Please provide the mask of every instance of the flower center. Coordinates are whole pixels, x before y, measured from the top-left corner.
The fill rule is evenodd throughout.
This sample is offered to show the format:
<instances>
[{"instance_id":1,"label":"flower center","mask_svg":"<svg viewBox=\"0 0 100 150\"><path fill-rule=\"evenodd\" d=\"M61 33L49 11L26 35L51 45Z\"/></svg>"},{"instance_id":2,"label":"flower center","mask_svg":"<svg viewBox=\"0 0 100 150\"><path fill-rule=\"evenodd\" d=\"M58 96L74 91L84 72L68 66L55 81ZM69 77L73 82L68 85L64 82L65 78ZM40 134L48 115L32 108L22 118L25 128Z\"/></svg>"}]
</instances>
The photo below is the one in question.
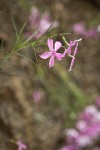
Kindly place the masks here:
<instances>
[{"instance_id":1,"label":"flower center","mask_svg":"<svg viewBox=\"0 0 100 150\"><path fill-rule=\"evenodd\" d=\"M55 56L56 54L56 52L54 51L52 51L52 55Z\"/></svg>"}]
</instances>

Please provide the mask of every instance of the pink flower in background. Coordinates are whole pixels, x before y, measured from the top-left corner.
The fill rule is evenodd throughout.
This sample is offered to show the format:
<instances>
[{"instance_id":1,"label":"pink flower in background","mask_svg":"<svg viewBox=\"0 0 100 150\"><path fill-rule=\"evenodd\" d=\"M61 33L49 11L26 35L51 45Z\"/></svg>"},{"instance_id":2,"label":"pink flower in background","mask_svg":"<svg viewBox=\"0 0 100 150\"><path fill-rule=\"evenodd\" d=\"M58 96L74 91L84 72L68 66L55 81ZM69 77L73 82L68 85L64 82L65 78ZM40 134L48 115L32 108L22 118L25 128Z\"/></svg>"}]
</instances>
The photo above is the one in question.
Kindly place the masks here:
<instances>
[{"instance_id":1,"label":"pink flower in background","mask_svg":"<svg viewBox=\"0 0 100 150\"><path fill-rule=\"evenodd\" d=\"M82 147L90 146L92 143L91 138L89 136L85 135L80 135L78 139L77 138L77 143L79 147L84 148Z\"/></svg>"},{"instance_id":2,"label":"pink flower in background","mask_svg":"<svg viewBox=\"0 0 100 150\"><path fill-rule=\"evenodd\" d=\"M94 105L90 105L86 107L84 111L80 114L80 118L86 122L87 124L91 124L89 123L93 122L94 119L97 113L98 112L96 107Z\"/></svg>"},{"instance_id":3,"label":"pink flower in background","mask_svg":"<svg viewBox=\"0 0 100 150\"><path fill-rule=\"evenodd\" d=\"M96 33L99 33L99 27L100 29L99 24L97 27L89 28L91 29L87 30L84 24L82 23L77 23L73 25L72 28L74 32L80 35L83 35L83 37L88 38L94 38L98 37L98 34Z\"/></svg>"},{"instance_id":4,"label":"pink flower in background","mask_svg":"<svg viewBox=\"0 0 100 150\"><path fill-rule=\"evenodd\" d=\"M90 29L89 31L85 31L83 34L85 38L93 38L97 37L96 29L92 28L94 29Z\"/></svg>"},{"instance_id":5,"label":"pink flower in background","mask_svg":"<svg viewBox=\"0 0 100 150\"><path fill-rule=\"evenodd\" d=\"M37 32L36 38L38 38L39 37L47 31L51 25L51 21L50 23L49 21L45 19L41 19L39 23L38 30L39 28L38 34Z\"/></svg>"},{"instance_id":6,"label":"pink flower in background","mask_svg":"<svg viewBox=\"0 0 100 150\"><path fill-rule=\"evenodd\" d=\"M70 150L71 146L76 150L85 150L83 149L91 150L89 149L94 150L99 150L100 148L99 141L100 143L100 112L95 105L89 105L88 107L87 105L83 112L82 111L80 117L77 121L76 124L76 128L70 128L65 130L66 139L64 139L68 141L66 141L66 145L61 149L59 150ZM67 131L67 135L66 133Z\"/></svg>"},{"instance_id":7,"label":"pink flower in background","mask_svg":"<svg viewBox=\"0 0 100 150\"><path fill-rule=\"evenodd\" d=\"M73 25L73 31L77 33L77 34L81 34L85 31L85 27L83 23L77 23Z\"/></svg>"},{"instance_id":8,"label":"pink flower in background","mask_svg":"<svg viewBox=\"0 0 100 150\"><path fill-rule=\"evenodd\" d=\"M37 8L36 7L32 7L31 10L29 18L30 27L33 29L38 27L40 20L41 19L40 14Z\"/></svg>"},{"instance_id":9,"label":"pink flower in background","mask_svg":"<svg viewBox=\"0 0 100 150\"><path fill-rule=\"evenodd\" d=\"M40 90L35 90L34 92L33 90L32 97L34 102L37 103L38 103L42 100L43 94Z\"/></svg>"},{"instance_id":10,"label":"pink flower in background","mask_svg":"<svg viewBox=\"0 0 100 150\"><path fill-rule=\"evenodd\" d=\"M76 129L68 129L67 132L67 139L69 142L73 142L76 141L77 137L78 139L79 133Z\"/></svg>"},{"instance_id":11,"label":"pink flower in background","mask_svg":"<svg viewBox=\"0 0 100 150\"><path fill-rule=\"evenodd\" d=\"M59 22L57 21L53 22L55 23L53 25L52 23L50 15L48 12L41 13L38 8L34 7L32 7L30 12L29 21L30 28L28 32L32 35L32 33L38 29L38 32L35 36L34 34L34 38L38 39L36 38L38 38L48 30L50 26L52 27L49 29L55 28L59 26ZM50 25L52 24L52 26Z\"/></svg>"},{"instance_id":12,"label":"pink flower in background","mask_svg":"<svg viewBox=\"0 0 100 150\"><path fill-rule=\"evenodd\" d=\"M79 120L76 125L77 129L82 132L86 131L87 127L87 123L83 120Z\"/></svg>"},{"instance_id":13,"label":"pink flower in background","mask_svg":"<svg viewBox=\"0 0 100 150\"><path fill-rule=\"evenodd\" d=\"M100 122L98 123L99 122L95 122L89 125L84 133L86 135L91 138L92 141L97 139L100 135Z\"/></svg>"},{"instance_id":14,"label":"pink flower in background","mask_svg":"<svg viewBox=\"0 0 100 150\"><path fill-rule=\"evenodd\" d=\"M49 66L49 68L53 66L54 64L54 60L55 58L59 61L63 60L62 59L62 54L61 53L57 53L57 51L61 48L62 44L58 41L55 42L54 47L53 44L53 40L52 39L48 39L47 44L49 48L49 52L45 52L39 56L43 59L46 59L50 57Z\"/></svg>"},{"instance_id":15,"label":"pink flower in background","mask_svg":"<svg viewBox=\"0 0 100 150\"><path fill-rule=\"evenodd\" d=\"M18 150L25 150L27 147L25 144L24 145L20 139L17 143L18 147Z\"/></svg>"},{"instance_id":16,"label":"pink flower in background","mask_svg":"<svg viewBox=\"0 0 100 150\"><path fill-rule=\"evenodd\" d=\"M90 105L86 107L85 110L86 113L91 115L94 116L94 114L98 111L96 107L94 105Z\"/></svg>"}]
</instances>

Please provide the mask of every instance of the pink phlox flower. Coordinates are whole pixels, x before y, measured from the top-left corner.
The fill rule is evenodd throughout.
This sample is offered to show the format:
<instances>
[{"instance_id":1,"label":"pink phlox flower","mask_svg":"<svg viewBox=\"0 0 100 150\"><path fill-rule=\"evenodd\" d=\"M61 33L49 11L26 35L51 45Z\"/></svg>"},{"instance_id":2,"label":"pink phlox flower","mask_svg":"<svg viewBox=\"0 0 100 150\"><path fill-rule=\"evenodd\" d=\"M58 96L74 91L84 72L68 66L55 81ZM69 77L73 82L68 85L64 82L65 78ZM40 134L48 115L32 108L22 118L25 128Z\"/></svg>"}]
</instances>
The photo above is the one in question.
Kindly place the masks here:
<instances>
[{"instance_id":1,"label":"pink phlox flower","mask_svg":"<svg viewBox=\"0 0 100 150\"><path fill-rule=\"evenodd\" d=\"M96 109L95 105L90 105L85 108L85 112L88 114L93 115L98 112L97 107Z\"/></svg>"},{"instance_id":2,"label":"pink phlox flower","mask_svg":"<svg viewBox=\"0 0 100 150\"><path fill-rule=\"evenodd\" d=\"M86 135L80 135L79 138L78 137L76 142L80 148L87 147L85 146L90 146L92 143L92 141L90 137Z\"/></svg>"},{"instance_id":3,"label":"pink phlox flower","mask_svg":"<svg viewBox=\"0 0 100 150\"><path fill-rule=\"evenodd\" d=\"M88 126L87 123L83 120L79 120L76 125L77 129L81 132L87 131L86 130Z\"/></svg>"},{"instance_id":4,"label":"pink phlox flower","mask_svg":"<svg viewBox=\"0 0 100 150\"><path fill-rule=\"evenodd\" d=\"M86 38L94 38L98 37L97 32L100 32L97 27L90 28L89 30L86 29L84 23L81 22L79 23L74 24L72 28L73 28L73 31L80 35L82 35ZM100 27L99 26L99 28L100 28Z\"/></svg>"},{"instance_id":5,"label":"pink phlox flower","mask_svg":"<svg viewBox=\"0 0 100 150\"><path fill-rule=\"evenodd\" d=\"M43 95L42 91L38 90L34 90L32 94L33 101L36 103L37 103L41 102Z\"/></svg>"},{"instance_id":6,"label":"pink phlox flower","mask_svg":"<svg viewBox=\"0 0 100 150\"><path fill-rule=\"evenodd\" d=\"M91 125L87 127L86 132L85 130L84 135L86 135L92 139L90 140L96 140L100 135L100 124L98 123L95 123L91 124Z\"/></svg>"},{"instance_id":7,"label":"pink phlox flower","mask_svg":"<svg viewBox=\"0 0 100 150\"><path fill-rule=\"evenodd\" d=\"M32 7L30 12L29 21L29 22L31 33L32 35L32 32L38 29L39 29L37 34L33 36L35 37L33 38L37 38L36 39L40 37L42 34L46 32L49 27L52 27L49 29L55 28L59 26L59 22L57 21L56 20L52 26L51 25L52 23L51 18L49 13L47 12L42 13L42 16L39 10L35 7Z\"/></svg>"},{"instance_id":8,"label":"pink phlox flower","mask_svg":"<svg viewBox=\"0 0 100 150\"><path fill-rule=\"evenodd\" d=\"M82 40L83 39L78 39L80 40L75 40L72 44L73 47L75 44L74 54L73 54L70 66L69 71L71 71L75 61L75 58L77 51L78 46L78 42ZM70 52L71 54L71 50L70 48Z\"/></svg>"},{"instance_id":9,"label":"pink phlox flower","mask_svg":"<svg viewBox=\"0 0 100 150\"><path fill-rule=\"evenodd\" d=\"M99 111L95 113L93 120L93 122L100 123L100 111Z\"/></svg>"},{"instance_id":10,"label":"pink phlox flower","mask_svg":"<svg viewBox=\"0 0 100 150\"><path fill-rule=\"evenodd\" d=\"M18 147L18 150L25 150L27 147L25 144L24 145L20 139L17 143Z\"/></svg>"},{"instance_id":11,"label":"pink phlox flower","mask_svg":"<svg viewBox=\"0 0 100 150\"><path fill-rule=\"evenodd\" d=\"M75 60L75 56L77 52L78 44L78 42L82 40L82 38L77 40L73 41L70 41L69 45L68 43L68 48L66 49L65 50L62 56L63 57L67 56L66 55L66 54L72 58L69 70L70 72L74 64ZM72 49L74 45L75 47L73 55L72 54Z\"/></svg>"},{"instance_id":12,"label":"pink phlox flower","mask_svg":"<svg viewBox=\"0 0 100 150\"><path fill-rule=\"evenodd\" d=\"M84 111L80 114L81 119L85 121L87 124L92 124L90 123L94 122L95 119L98 112L97 108L93 105L90 105L86 107Z\"/></svg>"},{"instance_id":13,"label":"pink phlox flower","mask_svg":"<svg viewBox=\"0 0 100 150\"><path fill-rule=\"evenodd\" d=\"M81 34L85 31L85 27L83 23L81 22L79 23L77 23L73 25L73 31L77 33L77 34Z\"/></svg>"},{"instance_id":14,"label":"pink phlox flower","mask_svg":"<svg viewBox=\"0 0 100 150\"><path fill-rule=\"evenodd\" d=\"M68 44L68 48L66 49L65 50L63 54L63 58L64 57L67 55L65 54L70 55L71 55L72 47L74 43L73 41L70 41L70 44Z\"/></svg>"},{"instance_id":15,"label":"pink phlox flower","mask_svg":"<svg viewBox=\"0 0 100 150\"><path fill-rule=\"evenodd\" d=\"M40 19L41 19L40 13L36 7L32 7L31 10L29 18L29 22L32 29L37 28L40 23Z\"/></svg>"},{"instance_id":16,"label":"pink phlox flower","mask_svg":"<svg viewBox=\"0 0 100 150\"><path fill-rule=\"evenodd\" d=\"M51 19L49 12L46 11L42 14L41 19L44 19L48 21L49 23Z\"/></svg>"},{"instance_id":17,"label":"pink phlox flower","mask_svg":"<svg viewBox=\"0 0 100 150\"><path fill-rule=\"evenodd\" d=\"M60 25L58 21L57 20L55 21L54 22L52 25L52 27L51 24L52 21L51 20L50 14L48 12L44 12L41 18L41 20L45 20L45 21L49 23L47 24L50 24L49 28L51 26L51 27L51 28L55 28L59 26Z\"/></svg>"},{"instance_id":18,"label":"pink phlox flower","mask_svg":"<svg viewBox=\"0 0 100 150\"><path fill-rule=\"evenodd\" d=\"M50 30L59 26L59 24L56 20L52 26L51 27L52 22L45 18L42 18L41 17L40 22L38 26L39 30L40 29L36 37L37 38L43 34L50 28Z\"/></svg>"},{"instance_id":19,"label":"pink phlox flower","mask_svg":"<svg viewBox=\"0 0 100 150\"><path fill-rule=\"evenodd\" d=\"M77 49L76 49L78 45L77 44L78 42L82 40L82 38L74 41L70 41L69 45L68 43L68 48L66 49L65 50L63 54L63 58L64 56L65 58L66 54L70 56L71 56L72 51L72 47L76 45L76 46L74 50L74 57L76 55Z\"/></svg>"},{"instance_id":20,"label":"pink phlox flower","mask_svg":"<svg viewBox=\"0 0 100 150\"><path fill-rule=\"evenodd\" d=\"M49 30L47 29L51 26L51 22L50 22L44 18L40 20L40 23L38 28L40 29L38 33L38 36L36 37L38 37L45 33L47 31L45 30Z\"/></svg>"},{"instance_id":21,"label":"pink phlox flower","mask_svg":"<svg viewBox=\"0 0 100 150\"><path fill-rule=\"evenodd\" d=\"M79 132L75 129L71 128L73 129L69 128L71 129L67 129L67 139L71 144L71 142L75 142L79 135Z\"/></svg>"},{"instance_id":22,"label":"pink phlox flower","mask_svg":"<svg viewBox=\"0 0 100 150\"><path fill-rule=\"evenodd\" d=\"M73 57L71 61L70 67L68 71L71 71L75 61L75 57Z\"/></svg>"},{"instance_id":23,"label":"pink phlox flower","mask_svg":"<svg viewBox=\"0 0 100 150\"><path fill-rule=\"evenodd\" d=\"M59 61L63 60L62 59L62 54L61 53L57 53L57 51L61 48L62 44L58 41L55 42L54 47L53 46L53 40L52 39L48 39L47 44L49 48L49 52L45 52L39 56L43 59L46 59L50 57L49 64L49 68L53 66L54 64L54 60L55 58Z\"/></svg>"},{"instance_id":24,"label":"pink phlox flower","mask_svg":"<svg viewBox=\"0 0 100 150\"><path fill-rule=\"evenodd\" d=\"M88 30L90 31L85 31L83 34L84 37L87 38L96 38L97 36L96 29L94 28L92 29Z\"/></svg>"}]
</instances>

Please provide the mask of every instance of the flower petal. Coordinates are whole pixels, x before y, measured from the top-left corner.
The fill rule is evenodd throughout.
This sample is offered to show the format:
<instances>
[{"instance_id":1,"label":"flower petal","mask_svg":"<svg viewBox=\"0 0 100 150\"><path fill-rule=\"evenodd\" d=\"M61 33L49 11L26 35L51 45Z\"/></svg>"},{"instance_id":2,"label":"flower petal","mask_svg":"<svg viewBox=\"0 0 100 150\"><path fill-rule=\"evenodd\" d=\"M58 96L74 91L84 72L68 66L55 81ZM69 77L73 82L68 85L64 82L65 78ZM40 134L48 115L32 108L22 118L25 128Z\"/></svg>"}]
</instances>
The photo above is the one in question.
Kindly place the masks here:
<instances>
[{"instance_id":1,"label":"flower petal","mask_svg":"<svg viewBox=\"0 0 100 150\"><path fill-rule=\"evenodd\" d=\"M57 52L55 56L58 61L61 61L62 60L63 54L59 53L58 54Z\"/></svg>"},{"instance_id":2,"label":"flower petal","mask_svg":"<svg viewBox=\"0 0 100 150\"><path fill-rule=\"evenodd\" d=\"M62 45L60 42L56 41L55 43L54 50L57 51Z\"/></svg>"},{"instance_id":3,"label":"flower petal","mask_svg":"<svg viewBox=\"0 0 100 150\"><path fill-rule=\"evenodd\" d=\"M62 55L62 57L65 57L67 53L68 48L67 50L66 48Z\"/></svg>"},{"instance_id":4,"label":"flower petal","mask_svg":"<svg viewBox=\"0 0 100 150\"><path fill-rule=\"evenodd\" d=\"M78 42L76 42L76 44L74 52L74 56L75 56L77 52Z\"/></svg>"},{"instance_id":5,"label":"flower petal","mask_svg":"<svg viewBox=\"0 0 100 150\"><path fill-rule=\"evenodd\" d=\"M49 63L49 68L53 66L54 64L54 56L51 56Z\"/></svg>"},{"instance_id":6,"label":"flower petal","mask_svg":"<svg viewBox=\"0 0 100 150\"><path fill-rule=\"evenodd\" d=\"M42 59L46 59L51 56L51 52L44 52L43 54L39 55Z\"/></svg>"},{"instance_id":7,"label":"flower petal","mask_svg":"<svg viewBox=\"0 0 100 150\"><path fill-rule=\"evenodd\" d=\"M75 61L75 57L73 57L71 61L70 67L69 70L70 72L73 66Z\"/></svg>"},{"instance_id":8,"label":"flower petal","mask_svg":"<svg viewBox=\"0 0 100 150\"><path fill-rule=\"evenodd\" d=\"M72 47L72 43L70 41L69 47L66 49L65 50L63 54L63 58L64 56L65 58L66 54L71 55Z\"/></svg>"},{"instance_id":9,"label":"flower petal","mask_svg":"<svg viewBox=\"0 0 100 150\"><path fill-rule=\"evenodd\" d=\"M50 51L53 51L53 40L52 39L48 39L47 44L49 48Z\"/></svg>"},{"instance_id":10,"label":"flower petal","mask_svg":"<svg viewBox=\"0 0 100 150\"><path fill-rule=\"evenodd\" d=\"M74 46L72 41L71 40L68 48L67 51L66 51L68 55L71 55L72 51L72 47Z\"/></svg>"},{"instance_id":11,"label":"flower petal","mask_svg":"<svg viewBox=\"0 0 100 150\"><path fill-rule=\"evenodd\" d=\"M70 55L71 54L71 50L72 46L70 45L67 50L67 54Z\"/></svg>"}]
</instances>

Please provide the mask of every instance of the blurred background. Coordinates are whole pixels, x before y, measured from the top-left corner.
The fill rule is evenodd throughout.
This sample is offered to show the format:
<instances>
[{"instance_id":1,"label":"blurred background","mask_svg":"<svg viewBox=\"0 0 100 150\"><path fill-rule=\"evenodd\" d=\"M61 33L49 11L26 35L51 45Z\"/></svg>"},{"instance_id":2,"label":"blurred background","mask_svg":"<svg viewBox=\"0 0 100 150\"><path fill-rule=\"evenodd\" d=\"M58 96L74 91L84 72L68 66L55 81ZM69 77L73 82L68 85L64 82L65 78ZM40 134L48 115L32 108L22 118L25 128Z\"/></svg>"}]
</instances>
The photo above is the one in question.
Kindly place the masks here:
<instances>
[{"instance_id":1,"label":"blurred background","mask_svg":"<svg viewBox=\"0 0 100 150\"><path fill-rule=\"evenodd\" d=\"M35 31L40 28L40 32L32 39L34 41L45 32L54 20L56 20L50 31L50 36L62 33L72 33L65 36L67 41L83 38L79 45L75 63L71 72L68 72L70 63L70 59L65 59L61 62L56 62L54 67L50 69L48 67L48 60L42 60L38 55L48 50L48 47L43 45L35 47L35 52L33 48L26 48L21 51L21 54L29 58L34 62L33 64L26 59L20 56L14 55L8 60L3 62L0 72L0 150L18 150L18 145L11 140L18 141L20 138L26 144L28 150L56 150L61 149L66 150L82 150L80 149L100 150L100 143L99 139L100 135L96 135L100 132L100 114L98 106L100 106L100 101L99 97L100 91L100 41L100 0L37 0L0 0L0 64L5 53L10 53L16 40L14 25L12 19L12 15L19 32L26 20L28 22L23 31L23 36L26 40ZM91 127L94 132L90 140L87 144L84 136L83 138L82 145L71 147L71 145L77 144L66 139L67 133L66 129L76 127L76 121L83 119L85 124L89 124L83 118L79 118L80 114L87 107L86 113L91 116L92 120ZM61 36L53 37L54 40L62 41ZM95 116L99 117L95 121ZM42 29L43 22L45 25ZM92 107L87 108L88 105ZM68 149L67 145L70 145ZM88 122L90 121L88 117ZM98 130L93 130L98 128ZM90 138L89 134L88 138ZM83 134L83 127L82 132Z\"/></svg>"}]
</instances>

